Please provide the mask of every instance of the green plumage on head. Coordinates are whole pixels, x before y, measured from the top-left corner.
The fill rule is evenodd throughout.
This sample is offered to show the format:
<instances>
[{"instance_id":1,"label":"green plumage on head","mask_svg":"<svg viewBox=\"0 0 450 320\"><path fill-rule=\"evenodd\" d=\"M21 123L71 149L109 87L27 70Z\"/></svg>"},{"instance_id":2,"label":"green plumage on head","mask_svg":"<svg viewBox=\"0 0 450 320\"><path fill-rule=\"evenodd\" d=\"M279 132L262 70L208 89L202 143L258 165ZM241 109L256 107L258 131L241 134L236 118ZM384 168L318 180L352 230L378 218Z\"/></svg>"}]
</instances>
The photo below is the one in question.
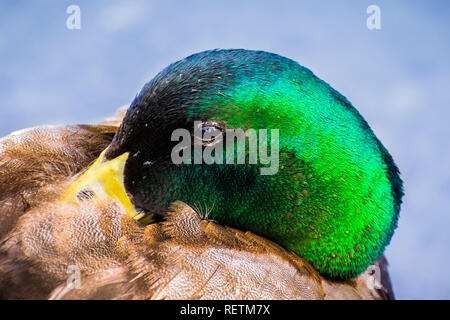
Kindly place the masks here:
<instances>
[{"instance_id":1,"label":"green plumage on head","mask_svg":"<svg viewBox=\"0 0 450 320\"><path fill-rule=\"evenodd\" d=\"M269 238L309 260L319 272L331 278L344 279L353 277L364 271L384 250L396 228L403 192L398 170L392 158L362 117L349 101L306 68L289 59L268 52L241 50L214 50L196 54L170 65L147 84L133 102L106 155L111 159L125 152L131 152L125 170L125 183L127 190L133 197L134 204L153 214L163 216L171 201L180 200L209 213L207 217L223 224L251 231ZM194 121L220 124L227 129L279 129L279 171L273 175L261 175L260 169L265 164L173 164L170 154L176 143L170 139L175 129L183 128L192 132ZM248 160L248 147L245 151Z\"/></svg>"}]
</instances>

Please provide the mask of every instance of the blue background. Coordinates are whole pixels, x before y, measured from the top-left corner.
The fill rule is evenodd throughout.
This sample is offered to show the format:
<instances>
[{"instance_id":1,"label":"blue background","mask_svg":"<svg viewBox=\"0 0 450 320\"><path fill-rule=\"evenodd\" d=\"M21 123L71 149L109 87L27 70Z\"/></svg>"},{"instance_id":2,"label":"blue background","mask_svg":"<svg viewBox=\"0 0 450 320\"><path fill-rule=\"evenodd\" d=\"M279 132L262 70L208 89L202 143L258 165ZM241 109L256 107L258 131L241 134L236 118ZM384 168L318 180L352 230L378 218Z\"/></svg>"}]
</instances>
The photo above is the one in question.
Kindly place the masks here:
<instances>
[{"instance_id":1,"label":"blue background","mask_svg":"<svg viewBox=\"0 0 450 320\"><path fill-rule=\"evenodd\" d=\"M448 272L450 235L450 150L449 146L450 128L448 121L450 114L450 2L446 1L233 1L4 1L0 2L0 137L20 128L47 124L92 123L112 114L119 106L129 103L143 85L165 66L192 53L213 48L235 48L260 49L277 53L293 59L310 69L344 95L357 107L393 156L401 170L406 192L398 229L386 251L397 298L450 298L450 276ZM81 30L66 29L67 8L71 3L81 7ZM367 6L375 4L381 8L381 30L367 30Z\"/></svg>"}]
</instances>

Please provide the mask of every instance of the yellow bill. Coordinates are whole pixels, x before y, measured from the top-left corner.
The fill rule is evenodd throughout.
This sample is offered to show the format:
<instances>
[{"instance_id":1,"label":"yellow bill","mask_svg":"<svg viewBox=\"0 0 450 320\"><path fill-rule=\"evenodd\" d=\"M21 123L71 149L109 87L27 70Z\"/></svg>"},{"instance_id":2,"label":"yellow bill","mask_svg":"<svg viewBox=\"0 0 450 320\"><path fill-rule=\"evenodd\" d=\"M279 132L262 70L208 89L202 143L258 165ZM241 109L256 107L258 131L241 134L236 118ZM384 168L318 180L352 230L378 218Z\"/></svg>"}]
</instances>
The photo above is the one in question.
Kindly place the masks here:
<instances>
[{"instance_id":1,"label":"yellow bill","mask_svg":"<svg viewBox=\"0 0 450 320\"><path fill-rule=\"evenodd\" d=\"M108 203L112 199L119 203L132 218L146 224L152 222L151 216L138 212L132 203L125 189L124 182L124 172L125 164L128 158L128 153L125 153L114 159L109 161L104 161L104 155L106 150L101 153L99 157L86 172L77 179L63 194L60 200L77 204L87 201Z\"/></svg>"}]
</instances>

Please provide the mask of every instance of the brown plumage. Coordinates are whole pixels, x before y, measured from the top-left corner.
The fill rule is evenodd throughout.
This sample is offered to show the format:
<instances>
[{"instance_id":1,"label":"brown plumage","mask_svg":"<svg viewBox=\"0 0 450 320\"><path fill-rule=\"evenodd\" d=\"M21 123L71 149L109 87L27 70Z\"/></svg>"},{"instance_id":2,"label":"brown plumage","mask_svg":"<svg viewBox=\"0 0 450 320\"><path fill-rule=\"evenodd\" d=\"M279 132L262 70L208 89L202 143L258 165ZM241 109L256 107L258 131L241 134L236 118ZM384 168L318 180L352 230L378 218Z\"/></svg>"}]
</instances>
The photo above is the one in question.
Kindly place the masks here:
<instances>
[{"instance_id":1,"label":"brown plumage","mask_svg":"<svg viewBox=\"0 0 450 320\"><path fill-rule=\"evenodd\" d=\"M84 170L88 167L109 144L123 115L122 111L117 117L99 125L87 125L34 128L0 139L0 298L7 299L244 299L384 299L393 298L386 261L382 256L358 278L344 282L334 282L321 277L306 260L270 241L251 233L230 228L202 218L188 206L180 202L173 203L171 212L165 221L144 226L124 214L115 202L84 205L74 207L67 203L55 201L61 193ZM66 284L71 272L70 266L76 266L81 272L80 288L72 289ZM382 288L373 288L373 270L379 271Z\"/></svg>"}]
</instances>

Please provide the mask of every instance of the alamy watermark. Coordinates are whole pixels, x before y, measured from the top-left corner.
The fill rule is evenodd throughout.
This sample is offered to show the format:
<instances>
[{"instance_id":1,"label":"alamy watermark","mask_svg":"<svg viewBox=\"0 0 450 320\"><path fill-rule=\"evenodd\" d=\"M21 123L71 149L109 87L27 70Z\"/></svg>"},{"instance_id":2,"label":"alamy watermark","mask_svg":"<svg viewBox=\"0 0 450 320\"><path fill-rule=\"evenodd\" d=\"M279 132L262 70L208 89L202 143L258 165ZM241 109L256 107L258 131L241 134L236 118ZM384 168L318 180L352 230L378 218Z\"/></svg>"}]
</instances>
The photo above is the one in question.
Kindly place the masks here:
<instances>
[{"instance_id":1,"label":"alamy watermark","mask_svg":"<svg viewBox=\"0 0 450 320\"><path fill-rule=\"evenodd\" d=\"M177 129L172 132L171 141L180 141L172 150L171 155L172 163L177 164L245 164L258 164L262 165L260 169L261 175L273 175L277 173L279 169L279 129L270 129L270 156L268 153L268 129L248 129L244 131L243 129L226 129L223 125L213 122L208 122L194 121L193 137L188 129Z\"/></svg>"},{"instance_id":2,"label":"alamy watermark","mask_svg":"<svg viewBox=\"0 0 450 320\"><path fill-rule=\"evenodd\" d=\"M72 30L77 30L81 29L81 10L79 6L77 5L71 5L67 7L66 12L66 13L71 15L66 19L66 25L67 29Z\"/></svg>"},{"instance_id":3,"label":"alamy watermark","mask_svg":"<svg viewBox=\"0 0 450 320\"><path fill-rule=\"evenodd\" d=\"M81 285L81 275L80 268L76 265L69 265L66 270L67 274L70 274L66 281L66 288L70 290L73 289L79 289Z\"/></svg>"},{"instance_id":4,"label":"alamy watermark","mask_svg":"<svg viewBox=\"0 0 450 320\"><path fill-rule=\"evenodd\" d=\"M366 12L366 13L371 15L366 19L366 25L369 30L380 30L381 28L381 10L379 6L377 5L371 5L367 7Z\"/></svg>"},{"instance_id":5,"label":"alamy watermark","mask_svg":"<svg viewBox=\"0 0 450 320\"><path fill-rule=\"evenodd\" d=\"M365 272L367 276L366 283L366 285L369 290L373 290L377 289L379 290L383 288L382 284L381 283L381 271L379 266L374 264L369 266Z\"/></svg>"}]
</instances>

